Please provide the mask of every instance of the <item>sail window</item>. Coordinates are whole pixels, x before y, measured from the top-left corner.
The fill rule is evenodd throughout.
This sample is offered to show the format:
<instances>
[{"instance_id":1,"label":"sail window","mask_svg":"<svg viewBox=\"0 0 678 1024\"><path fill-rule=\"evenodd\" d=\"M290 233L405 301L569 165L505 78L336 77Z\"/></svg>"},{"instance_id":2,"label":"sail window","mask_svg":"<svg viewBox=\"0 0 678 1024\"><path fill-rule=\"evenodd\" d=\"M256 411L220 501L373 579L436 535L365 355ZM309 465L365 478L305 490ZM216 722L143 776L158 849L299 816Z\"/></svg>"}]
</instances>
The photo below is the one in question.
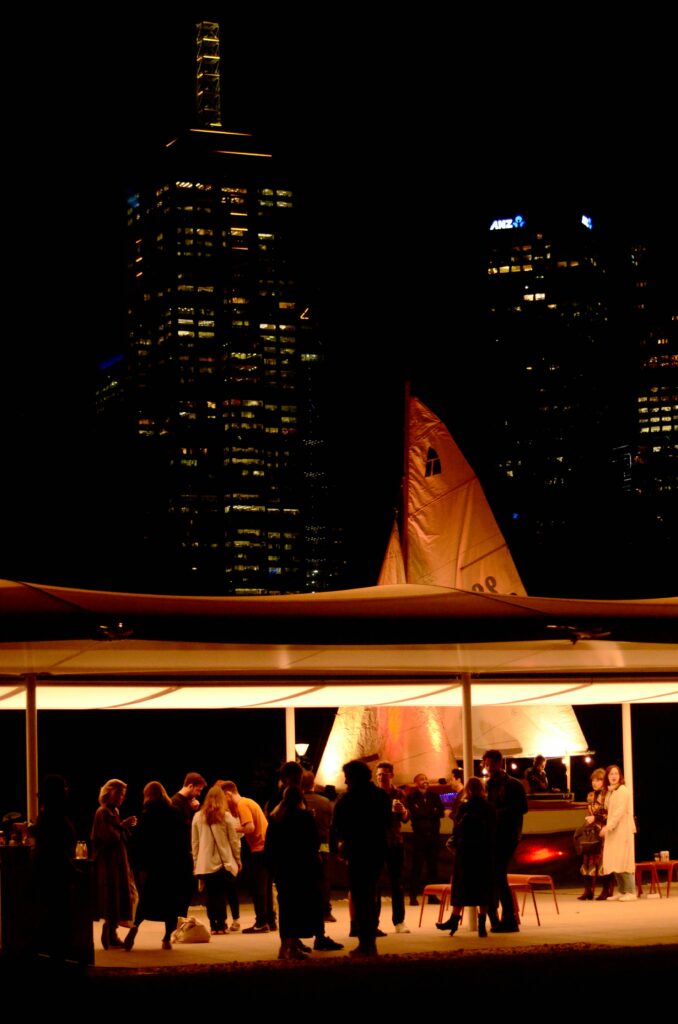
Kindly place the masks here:
<instances>
[{"instance_id":1,"label":"sail window","mask_svg":"<svg viewBox=\"0 0 678 1024\"><path fill-rule=\"evenodd\" d=\"M425 477L442 474L440 458L434 448L429 448L427 454L425 472Z\"/></svg>"}]
</instances>

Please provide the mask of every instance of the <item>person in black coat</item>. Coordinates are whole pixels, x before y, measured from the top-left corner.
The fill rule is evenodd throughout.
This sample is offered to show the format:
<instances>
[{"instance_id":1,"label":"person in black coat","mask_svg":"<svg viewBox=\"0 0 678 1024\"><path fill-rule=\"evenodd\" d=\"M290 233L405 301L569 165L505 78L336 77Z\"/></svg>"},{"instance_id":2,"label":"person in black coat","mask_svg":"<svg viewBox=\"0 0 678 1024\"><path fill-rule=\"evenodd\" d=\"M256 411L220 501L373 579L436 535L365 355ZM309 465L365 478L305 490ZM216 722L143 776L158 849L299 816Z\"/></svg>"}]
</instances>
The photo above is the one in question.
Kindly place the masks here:
<instances>
[{"instance_id":1,"label":"person in black coat","mask_svg":"<svg viewBox=\"0 0 678 1024\"><path fill-rule=\"evenodd\" d=\"M307 955L301 948L301 938L323 934L322 918L321 867L319 852L320 839L313 814L306 807L300 786L289 785L283 791L282 800L271 813L265 838L264 858L278 893L280 944L279 959L306 959Z\"/></svg>"},{"instance_id":2,"label":"person in black coat","mask_svg":"<svg viewBox=\"0 0 678 1024\"><path fill-rule=\"evenodd\" d=\"M452 935L456 932L461 918L462 908L466 906L475 906L479 908L478 931L479 937L487 937L486 922L488 908L495 909L497 900L495 863L496 819L495 810L488 802L482 780L476 777L471 777L455 803L454 825L452 843L455 855L451 889L452 914L446 922L436 924L440 930L448 930Z\"/></svg>"},{"instance_id":3,"label":"person in black coat","mask_svg":"<svg viewBox=\"0 0 678 1024\"><path fill-rule=\"evenodd\" d=\"M184 914L184 884L187 871L192 871L191 856L185 843L185 828L180 811L173 806L166 791L160 782L152 781L145 785L143 809L131 846L130 852L139 892L139 900L134 918L134 923L124 940L125 950L132 950L140 924L146 919L163 921L166 926L161 948L171 950L171 935L177 925L177 917Z\"/></svg>"},{"instance_id":4,"label":"person in black coat","mask_svg":"<svg viewBox=\"0 0 678 1024\"><path fill-rule=\"evenodd\" d=\"M485 752L483 759L483 767L489 774L487 785L487 798L497 813L496 853L495 858L497 887L502 909L502 918L499 922L491 910L492 931L509 932L518 932L519 928L515 913L513 899L507 877L508 866L521 838L523 817L529 808L522 783L509 775L502 767L502 756L500 751L493 749Z\"/></svg>"},{"instance_id":5,"label":"person in black coat","mask_svg":"<svg viewBox=\"0 0 678 1024\"><path fill-rule=\"evenodd\" d=\"M343 766L348 791L337 801L334 812L332 831L339 855L347 864L350 891L355 911L355 929L359 941L357 947L349 952L351 956L374 956L377 952L375 939L378 925L377 890L378 879L387 855L387 839L392 817L391 801L383 789L378 789L371 780L371 772L368 764L354 759Z\"/></svg>"}]
</instances>

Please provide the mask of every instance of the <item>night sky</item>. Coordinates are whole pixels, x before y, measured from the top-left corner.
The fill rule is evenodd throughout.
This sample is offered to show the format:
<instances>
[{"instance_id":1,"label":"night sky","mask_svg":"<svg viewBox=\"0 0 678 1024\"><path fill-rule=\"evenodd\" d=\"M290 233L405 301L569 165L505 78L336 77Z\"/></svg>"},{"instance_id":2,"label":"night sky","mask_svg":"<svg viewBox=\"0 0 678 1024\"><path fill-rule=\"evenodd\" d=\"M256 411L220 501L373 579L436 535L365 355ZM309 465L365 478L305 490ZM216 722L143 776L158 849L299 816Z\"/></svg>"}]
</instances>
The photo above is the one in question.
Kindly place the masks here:
<instances>
[{"instance_id":1,"label":"night sky","mask_svg":"<svg viewBox=\"0 0 678 1024\"><path fill-rule=\"evenodd\" d=\"M670 148L675 130L675 91L668 51L670 26L616 14L612 29L565 21L542 31L515 19L458 17L452 31L434 13L341 7L290 12L289 5L248 17L226 4L182 4L178 14L161 4L119 4L77 16L59 7L31 20L8 14L6 36L15 53L26 53L26 69L5 92L6 190L5 290L14 312L5 325L0 410L5 482L0 537L0 577L78 584L78 566L92 563L101 547L112 542L89 487L98 459L91 441L92 399L97 363L120 348L125 316L124 204L127 190L156 147L193 121L193 25L202 17L222 22L222 114L225 125L262 134L287 166L296 187L310 285L334 358L337 386L330 411L336 456L344 468L355 463L352 535L354 585L370 584L378 570L398 493L403 382L409 377L421 398L443 413L454 436L469 434L471 424L454 422L456 392L478 389L480 382L456 379L449 344L473 344L473 319L459 300L471 293L478 260L473 240L492 217L533 203L584 204L602 224L623 235L636 225L670 252L676 223L675 164ZM129 750L141 783L161 772L138 755L140 722L104 713L96 757L88 742L80 765L70 749L65 767L91 795L108 775L128 776ZM218 736L195 713L181 729L167 722L164 766L170 790L186 768L209 771L214 744L222 741L226 766L238 764L227 757L232 741L226 721ZM677 723L674 709L639 708L641 763L654 759L654 780L668 777L668 755ZM616 709L588 714L589 742L611 759L622 756ZM44 730L49 765L58 770L61 727L53 715ZM2 742L0 756L14 749L14 738ZM554 578L551 593L572 583ZM663 593L678 592L668 579Z\"/></svg>"}]
</instances>

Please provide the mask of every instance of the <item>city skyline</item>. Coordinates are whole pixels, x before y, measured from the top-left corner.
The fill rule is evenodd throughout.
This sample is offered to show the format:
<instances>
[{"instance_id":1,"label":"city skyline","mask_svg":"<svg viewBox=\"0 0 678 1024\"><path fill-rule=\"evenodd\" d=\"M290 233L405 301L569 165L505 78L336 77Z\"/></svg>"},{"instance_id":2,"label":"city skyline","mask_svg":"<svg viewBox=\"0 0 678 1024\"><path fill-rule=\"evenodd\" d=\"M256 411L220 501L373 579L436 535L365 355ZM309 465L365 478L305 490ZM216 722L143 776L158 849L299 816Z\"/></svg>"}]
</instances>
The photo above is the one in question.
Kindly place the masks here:
<instances>
[{"instance_id":1,"label":"city skyline","mask_svg":"<svg viewBox=\"0 0 678 1024\"><path fill-rule=\"evenodd\" d=\"M529 127L521 113L525 96L498 88L511 63L474 36L481 59L461 94L457 68L443 90L446 67L435 63L422 75L422 59L399 65L398 50L370 49L371 32L353 41L351 73L322 46L278 48L272 32L238 33L230 21L229 60L224 76L225 118L234 117L269 138L298 179L310 284L315 287L326 335L341 352L334 406L339 459L356 464L357 485L380 504L379 522L370 526L361 583L374 579L398 494L404 378L445 418L453 435L460 427L446 415L460 384L448 374L450 345L475 344L473 315L458 301L472 292L485 233L493 218L511 215L541 200L575 205L585 198L598 223L622 233L639 221L669 249L671 187L658 133L668 103L660 66L633 87L625 80L623 57L581 57L593 77L559 83L556 61L553 89L535 88L547 62L537 57L533 75ZM33 314L21 336L17 374L6 373L8 419L14 439L9 452L10 477L26 497L37 543L45 556L58 539L55 519L73 534L73 520L92 543L100 541L87 510L86 467L98 458L85 439L96 364L117 351L124 326L123 202L136 165L192 115L193 15L146 12L126 20L121 16L85 26L54 21L55 38L43 44L53 96L40 132L30 137L20 157L30 164L56 151L50 190L31 190L20 210L32 207L30 232L17 230L16 290ZM89 32L109 31L116 59L103 56L95 89L83 78L78 56ZM482 103L481 80L492 93L494 107ZM415 27L415 40L427 38L425 22ZM38 572L41 558L28 558L28 568ZM34 83L45 104L44 80ZM34 465L44 477L44 486L34 480ZM341 415L349 400L350 421Z\"/></svg>"}]
</instances>

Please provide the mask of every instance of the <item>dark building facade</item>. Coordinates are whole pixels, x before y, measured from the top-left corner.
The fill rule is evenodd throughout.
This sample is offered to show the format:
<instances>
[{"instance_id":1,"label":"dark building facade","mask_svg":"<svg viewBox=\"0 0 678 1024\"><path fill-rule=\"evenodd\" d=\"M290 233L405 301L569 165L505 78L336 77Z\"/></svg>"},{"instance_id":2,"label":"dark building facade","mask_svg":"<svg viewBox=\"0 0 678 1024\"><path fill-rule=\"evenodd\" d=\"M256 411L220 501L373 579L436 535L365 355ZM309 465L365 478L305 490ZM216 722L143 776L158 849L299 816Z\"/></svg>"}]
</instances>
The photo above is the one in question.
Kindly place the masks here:
<instances>
[{"instance_id":1,"label":"dark building facade","mask_svg":"<svg viewBox=\"0 0 678 1024\"><path fill-rule=\"evenodd\" d=\"M527 589L549 593L551 577L573 593L602 596L661 592L660 561L675 561L675 530L670 525L676 497L676 368L675 326L659 252L588 210L555 207L525 210L487 220L484 250L485 292L482 343L474 347L468 376L478 384L472 422L484 424L478 464L507 531L515 558L535 567ZM651 548L650 566L642 557Z\"/></svg>"},{"instance_id":2,"label":"dark building facade","mask_svg":"<svg viewBox=\"0 0 678 1024\"><path fill-rule=\"evenodd\" d=\"M103 364L99 401L102 418L133 471L135 512L144 530L138 549L156 568L163 567L170 585L196 590L247 595L327 588L332 577L326 545L312 543L319 527L316 492L326 484L324 467L310 466L307 450L320 438L309 392L308 364L322 359L315 343L315 329L299 275L299 240L293 188L268 151L248 135L223 129L219 109L218 26L204 23L198 27L197 80L199 126L173 140L128 199L128 334L123 354Z\"/></svg>"}]
</instances>

